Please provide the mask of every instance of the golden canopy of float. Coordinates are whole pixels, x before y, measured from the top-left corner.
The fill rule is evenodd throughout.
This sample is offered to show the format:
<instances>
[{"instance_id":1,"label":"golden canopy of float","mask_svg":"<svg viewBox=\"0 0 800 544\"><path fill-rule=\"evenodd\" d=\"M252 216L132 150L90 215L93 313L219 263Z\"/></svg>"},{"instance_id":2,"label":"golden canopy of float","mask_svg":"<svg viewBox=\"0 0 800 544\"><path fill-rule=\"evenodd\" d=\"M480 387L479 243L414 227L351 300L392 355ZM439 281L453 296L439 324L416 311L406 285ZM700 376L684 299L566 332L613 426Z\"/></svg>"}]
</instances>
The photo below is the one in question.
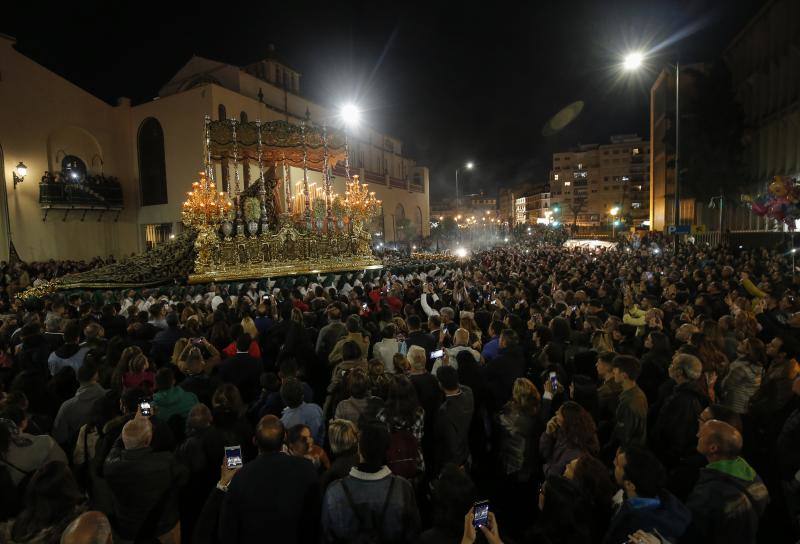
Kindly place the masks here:
<instances>
[{"instance_id":1,"label":"golden canopy of float","mask_svg":"<svg viewBox=\"0 0 800 544\"><path fill-rule=\"evenodd\" d=\"M213 121L205 117L205 170L193 184L181 209L184 226L197 232L194 244L196 253L194 271L189 276L189 283L238 280L253 278L380 268L380 262L372 253L371 236L366 225L379 213L381 203L356 176L350 177L347 136L307 122L293 124L283 121L265 122ZM344 195L334 194L330 167L344 161L347 188ZM322 184L309 183L309 170L322 172ZM290 180L289 167L302 168L302 180ZM250 163L257 163L256 179L250 180ZM219 183L215 179L218 165L221 173Z\"/></svg>"}]
</instances>

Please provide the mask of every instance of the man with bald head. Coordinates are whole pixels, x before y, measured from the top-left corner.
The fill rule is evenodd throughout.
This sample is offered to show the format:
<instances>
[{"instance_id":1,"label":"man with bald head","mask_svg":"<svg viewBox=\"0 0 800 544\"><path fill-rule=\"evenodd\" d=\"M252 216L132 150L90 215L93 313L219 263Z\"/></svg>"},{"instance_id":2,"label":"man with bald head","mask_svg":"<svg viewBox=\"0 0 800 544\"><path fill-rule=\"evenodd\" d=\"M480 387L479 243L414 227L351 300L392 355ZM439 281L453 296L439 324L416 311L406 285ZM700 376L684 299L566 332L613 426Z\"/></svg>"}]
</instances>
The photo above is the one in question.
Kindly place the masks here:
<instances>
[{"instance_id":1,"label":"man with bald head","mask_svg":"<svg viewBox=\"0 0 800 544\"><path fill-rule=\"evenodd\" d=\"M321 498L318 478L313 463L307 459L288 455L282 452L285 430L280 420L272 415L266 415L259 421L253 441L259 450L259 456L239 469L229 485L217 488L226 493L221 512L219 537L221 542L228 544L243 542L278 542L290 544L318 541L316 531L319 523Z\"/></svg>"},{"instance_id":2,"label":"man with bald head","mask_svg":"<svg viewBox=\"0 0 800 544\"><path fill-rule=\"evenodd\" d=\"M701 469L699 478L687 501L687 505L692 512L693 517L687 542L697 542L726 544L755 542L760 519L769 501L769 494L763 482L752 467L741 457L742 437L738 430L727 423L710 419L699 428L697 449L708 461L707 467Z\"/></svg>"},{"instance_id":3,"label":"man with bald head","mask_svg":"<svg viewBox=\"0 0 800 544\"><path fill-rule=\"evenodd\" d=\"M180 528L177 498L179 489L188 479L188 470L176 461L172 452L154 452L150 445L154 430L149 419L139 413L124 425L121 435L106 459L103 472L112 494L115 532L123 541L158 537L163 542L180 542Z\"/></svg>"},{"instance_id":4,"label":"man with bald head","mask_svg":"<svg viewBox=\"0 0 800 544\"><path fill-rule=\"evenodd\" d=\"M89 511L82 514L72 521L62 534L60 541L61 544L110 544L113 542L111 526L108 519L102 512L96 511Z\"/></svg>"}]
</instances>

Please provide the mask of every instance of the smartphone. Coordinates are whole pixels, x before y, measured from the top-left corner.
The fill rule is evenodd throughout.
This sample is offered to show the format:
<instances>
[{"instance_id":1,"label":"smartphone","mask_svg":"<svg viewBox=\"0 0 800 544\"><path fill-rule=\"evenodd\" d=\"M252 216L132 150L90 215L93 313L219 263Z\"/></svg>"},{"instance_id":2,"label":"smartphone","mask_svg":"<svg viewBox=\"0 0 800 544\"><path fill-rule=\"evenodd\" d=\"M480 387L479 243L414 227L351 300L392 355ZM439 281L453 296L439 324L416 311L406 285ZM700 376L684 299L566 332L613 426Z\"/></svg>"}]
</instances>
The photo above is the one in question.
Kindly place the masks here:
<instances>
[{"instance_id":1,"label":"smartphone","mask_svg":"<svg viewBox=\"0 0 800 544\"><path fill-rule=\"evenodd\" d=\"M151 405L149 401L143 401L139 403L140 411L142 415L142 416L149 417L152 415Z\"/></svg>"},{"instance_id":2,"label":"smartphone","mask_svg":"<svg viewBox=\"0 0 800 544\"><path fill-rule=\"evenodd\" d=\"M368 304L363 302L362 307L363 310L367 310L368 308Z\"/></svg>"},{"instance_id":3,"label":"smartphone","mask_svg":"<svg viewBox=\"0 0 800 544\"><path fill-rule=\"evenodd\" d=\"M549 377L551 385L553 391L554 393L557 389L558 384L557 373L555 372L549 372Z\"/></svg>"},{"instance_id":4,"label":"smartphone","mask_svg":"<svg viewBox=\"0 0 800 544\"><path fill-rule=\"evenodd\" d=\"M226 462L227 469L236 469L240 468L243 464L241 452L241 446L233 446L225 447L224 453Z\"/></svg>"},{"instance_id":5,"label":"smartphone","mask_svg":"<svg viewBox=\"0 0 800 544\"><path fill-rule=\"evenodd\" d=\"M482 500L474 503L473 508L473 524L475 528L488 525L489 515L489 500Z\"/></svg>"},{"instance_id":6,"label":"smartphone","mask_svg":"<svg viewBox=\"0 0 800 544\"><path fill-rule=\"evenodd\" d=\"M204 338L205 337L196 337L198 338L193 338L191 341L192 344L198 346L203 344Z\"/></svg>"},{"instance_id":7,"label":"smartphone","mask_svg":"<svg viewBox=\"0 0 800 544\"><path fill-rule=\"evenodd\" d=\"M444 353L444 352L443 348L439 350L433 351L430 356L431 360L434 360L443 357Z\"/></svg>"}]
</instances>

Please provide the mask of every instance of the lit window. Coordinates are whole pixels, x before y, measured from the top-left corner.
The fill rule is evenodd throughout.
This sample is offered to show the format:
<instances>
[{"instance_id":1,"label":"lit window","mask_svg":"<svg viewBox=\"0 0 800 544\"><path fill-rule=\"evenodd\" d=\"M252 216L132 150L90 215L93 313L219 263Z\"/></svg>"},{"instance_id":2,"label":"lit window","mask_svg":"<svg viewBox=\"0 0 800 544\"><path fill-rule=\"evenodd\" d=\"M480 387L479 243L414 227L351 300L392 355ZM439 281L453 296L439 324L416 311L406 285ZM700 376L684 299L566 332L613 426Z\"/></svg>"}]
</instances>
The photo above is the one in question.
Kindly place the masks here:
<instances>
[{"instance_id":1,"label":"lit window","mask_svg":"<svg viewBox=\"0 0 800 544\"><path fill-rule=\"evenodd\" d=\"M582 163L578 163L578 169L582 169L583 167Z\"/></svg>"},{"instance_id":2,"label":"lit window","mask_svg":"<svg viewBox=\"0 0 800 544\"><path fill-rule=\"evenodd\" d=\"M635 209L640 209L641 207L641 202L632 202L631 205L632 208Z\"/></svg>"},{"instance_id":3,"label":"lit window","mask_svg":"<svg viewBox=\"0 0 800 544\"><path fill-rule=\"evenodd\" d=\"M559 180L559 174L554 174L554 180L557 181Z\"/></svg>"},{"instance_id":4,"label":"lit window","mask_svg":"<svg viewBox=\"0 0 800 544\"><path fill-rule=\"evenodd\" d=\"M622 176L622 181L629 181L629 177L627 176Z\"/></svg>"},{"instance_id":5,"label":"lit window","mask_svg":"<svg viewBox=\"0 0 800 544\"><path fill-rule=\"evenodd\" d=\"M570 186L571 184L571 182L569 181L565 181L564 184L564 186Z\"/></svg>"},{"instance_id":6,"label":"lit window","mask_svg":"<svg viewBox=\"0 0 800 544\"><path fill-rule=\"evenodd\" d=\"M640 153L640 149L638 148L633 148L632 150L632 154L634 155L638 155Z\"/></svg>"}]
</instances>

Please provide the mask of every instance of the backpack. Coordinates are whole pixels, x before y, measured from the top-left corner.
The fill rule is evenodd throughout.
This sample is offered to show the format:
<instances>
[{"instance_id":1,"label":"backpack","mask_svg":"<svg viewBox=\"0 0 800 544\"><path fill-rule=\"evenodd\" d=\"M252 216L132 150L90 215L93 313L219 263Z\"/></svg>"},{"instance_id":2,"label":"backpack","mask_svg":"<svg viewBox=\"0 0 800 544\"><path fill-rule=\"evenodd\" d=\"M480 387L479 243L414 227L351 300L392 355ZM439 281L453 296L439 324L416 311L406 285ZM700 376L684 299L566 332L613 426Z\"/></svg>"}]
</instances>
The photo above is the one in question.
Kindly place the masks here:
<instances>
[{"instance_id":1,"label":"backpack","mask_svg":"<svg viewBox=\"0 0 800 544\"><path fill-rule=\"evenodd\" d=\"M356 505L349 489L346 478L341 480L343 491L347 502L357 521L358 532L352 538L347 541L351 544L380 544L385 542L383 534L383 526L393 490L395 482L395 476L390 476L390 484L381 511L378 513L366 511L366 513ZM367 516L369 516L369 523L367 523Z\"/></svg>"},{"instance_id":2,"label":"backpack","mask_svg":"<svg viewBox=\"0 0 800 544\"><path fill-rule=\"evenodd\" d=\"M409 479L414 478L419 472L418 468L419 444L417 439L412 432L406 429L391 431L389 445L386 453L387 465L394 474Z\"/></svg>"}]
</instances>

